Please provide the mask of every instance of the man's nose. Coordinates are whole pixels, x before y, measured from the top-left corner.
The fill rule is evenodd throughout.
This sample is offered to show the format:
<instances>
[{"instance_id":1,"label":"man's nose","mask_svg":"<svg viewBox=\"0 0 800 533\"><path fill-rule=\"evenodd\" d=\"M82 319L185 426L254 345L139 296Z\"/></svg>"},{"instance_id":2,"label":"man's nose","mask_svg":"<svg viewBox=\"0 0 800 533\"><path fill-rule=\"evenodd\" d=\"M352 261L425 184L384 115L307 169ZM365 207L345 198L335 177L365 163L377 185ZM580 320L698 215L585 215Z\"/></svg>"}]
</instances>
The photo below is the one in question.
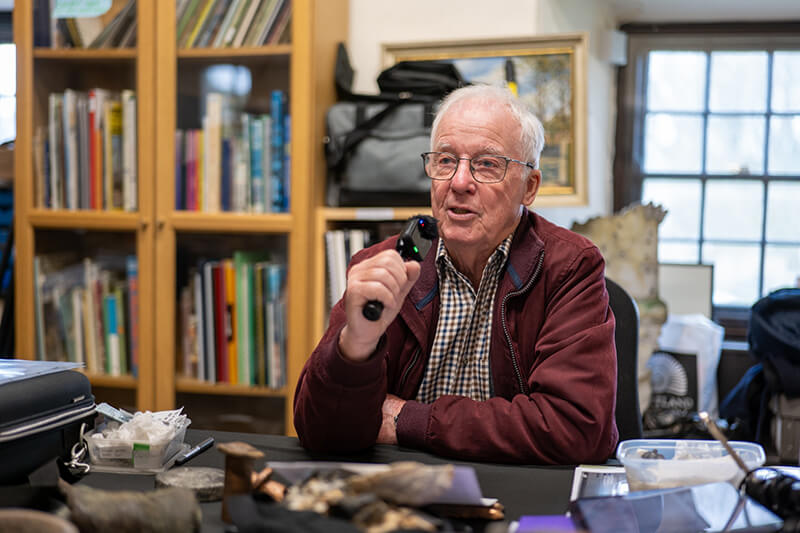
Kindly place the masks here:
<instances>
[{"instance_id":1,"label":"man's nose","mask_svg":"<svg viewBox=\"0 0 800 533\"><path fill-rule=\"evenodd\" d=\"M460 159L455 173L452 178L451 186L456 189L461 190L466 190L475 186L475 182L471 173L470 167L471 161L467 159Z\"/></svg>"}]
</instances>

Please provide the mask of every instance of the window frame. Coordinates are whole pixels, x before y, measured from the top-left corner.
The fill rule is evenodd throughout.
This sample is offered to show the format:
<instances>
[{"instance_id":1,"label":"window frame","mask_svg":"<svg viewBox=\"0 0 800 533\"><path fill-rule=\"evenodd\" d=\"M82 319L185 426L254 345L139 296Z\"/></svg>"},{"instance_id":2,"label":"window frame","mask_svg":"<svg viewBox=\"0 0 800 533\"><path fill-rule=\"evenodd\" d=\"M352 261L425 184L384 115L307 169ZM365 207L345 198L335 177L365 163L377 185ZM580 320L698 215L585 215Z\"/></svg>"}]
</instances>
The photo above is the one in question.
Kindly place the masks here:
<instances>
[{"instance_id":1,"label":"window frame","mask_svg":"<svg viewBox=\"0 0 800 533\"><path fill-rule=\"evenodd\" d=\"M643 181L644 131L646 103L647 62L649 52L655 50L697 50L709 53L718 50L800 50L800 21L768 23L673 24L625 24L619 29L628 35L627 63L619 69L617 79L617 118L615 139L613 207L615 212L641 199ZM726 339L745 341L750 308L714 305L712 318L726 327ZM763 174L748 175L747 178L764 182L781 180L783 176L768 176L766 167ZM704 185L711 175L703 173L686 175L686 179L700 179ZM763 261L765 238L762 230L761 248ZM769 124L771 110L767 109L764 114ZM765 216L761 224L765 224L767 195L765 187ZM702 113L707 116L710 112L706 108ZM713 174L712 180L719 179L719 175ZM759 279L759 292L764 280ZM704 152L706 132L704 128ZM785 176L790 180L796 176ZM671 176L679 179L685 176Z\"/></svg>"}]
</instances>

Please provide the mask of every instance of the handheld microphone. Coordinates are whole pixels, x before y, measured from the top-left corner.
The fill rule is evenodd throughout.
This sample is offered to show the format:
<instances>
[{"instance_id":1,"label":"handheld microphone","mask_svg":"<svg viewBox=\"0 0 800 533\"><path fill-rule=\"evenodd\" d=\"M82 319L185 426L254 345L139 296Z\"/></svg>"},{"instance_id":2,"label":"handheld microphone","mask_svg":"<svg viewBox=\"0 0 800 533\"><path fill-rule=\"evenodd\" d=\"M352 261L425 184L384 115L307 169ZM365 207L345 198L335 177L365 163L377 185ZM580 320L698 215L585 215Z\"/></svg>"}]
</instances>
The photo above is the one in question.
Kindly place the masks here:
<instances>
[{"instance_id":1,"label":"handheld microphone","mask_svg":"<svg viewBox=\"0 0 800 533\"><path fill-rule=\"evenodd\" d=\"M408 220L407 224L397 240L396 249L404 260L414 260L418 262L422 262L430 249L433 241L438 235L437 220L431 216L423 215L416 215ZM369 320L376 321L380 318L384 306L379 300L369 300L362 309L363 316Z\"/></svg>"}]
</instances>

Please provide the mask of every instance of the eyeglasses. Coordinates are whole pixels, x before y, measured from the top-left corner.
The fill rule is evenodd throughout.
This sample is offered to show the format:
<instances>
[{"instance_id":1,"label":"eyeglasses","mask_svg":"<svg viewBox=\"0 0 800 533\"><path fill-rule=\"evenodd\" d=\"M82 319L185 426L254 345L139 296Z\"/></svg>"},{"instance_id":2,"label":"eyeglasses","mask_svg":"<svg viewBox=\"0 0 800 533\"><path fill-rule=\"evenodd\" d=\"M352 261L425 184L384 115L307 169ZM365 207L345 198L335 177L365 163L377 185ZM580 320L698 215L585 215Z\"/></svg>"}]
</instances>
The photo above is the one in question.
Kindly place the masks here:
<instances>
[{"instance_id":1,"label":"eyeglasses","mask_svg":"<svg viewBox=\"0 0 800 533\"><path fill-rule=\"evenodd\" d=\"M517 163L533 169L537 168L533 163L522 161L505 156L488 154L479 155L471 158L462 157L460 158L450 153L442 152L427 152L422 154L425 172L428 177L434 180L449 180L453 178L461 160L469 161L469 169L474 180L480 183L497 183L502 181L506 174L509 162Z\"/></svg>"}]
</instances>

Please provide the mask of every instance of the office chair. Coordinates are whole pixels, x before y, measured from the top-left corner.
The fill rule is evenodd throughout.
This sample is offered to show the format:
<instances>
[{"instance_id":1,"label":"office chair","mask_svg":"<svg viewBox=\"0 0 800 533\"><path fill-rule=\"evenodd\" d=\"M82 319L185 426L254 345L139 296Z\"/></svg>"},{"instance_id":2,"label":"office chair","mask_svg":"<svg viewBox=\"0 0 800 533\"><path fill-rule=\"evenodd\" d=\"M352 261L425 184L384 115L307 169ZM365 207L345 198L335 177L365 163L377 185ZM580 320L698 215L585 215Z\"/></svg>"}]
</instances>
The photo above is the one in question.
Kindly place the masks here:
<instances>
[{"instance_id":1,"label":"office chair","mask_svg":"<svg viewBox=\"0 0 800 533\"><path fill-rule=\"evenodd\" d=\"M615 340L617 355L617 375L616 422L619 429L619 441L642 438L642 418L639 404L637 367L639 317L638 308L635 301L624 289L611 279L606 278L606 285L609 296L609 305L616 319Z\"/></svg>"}]
</instances>

